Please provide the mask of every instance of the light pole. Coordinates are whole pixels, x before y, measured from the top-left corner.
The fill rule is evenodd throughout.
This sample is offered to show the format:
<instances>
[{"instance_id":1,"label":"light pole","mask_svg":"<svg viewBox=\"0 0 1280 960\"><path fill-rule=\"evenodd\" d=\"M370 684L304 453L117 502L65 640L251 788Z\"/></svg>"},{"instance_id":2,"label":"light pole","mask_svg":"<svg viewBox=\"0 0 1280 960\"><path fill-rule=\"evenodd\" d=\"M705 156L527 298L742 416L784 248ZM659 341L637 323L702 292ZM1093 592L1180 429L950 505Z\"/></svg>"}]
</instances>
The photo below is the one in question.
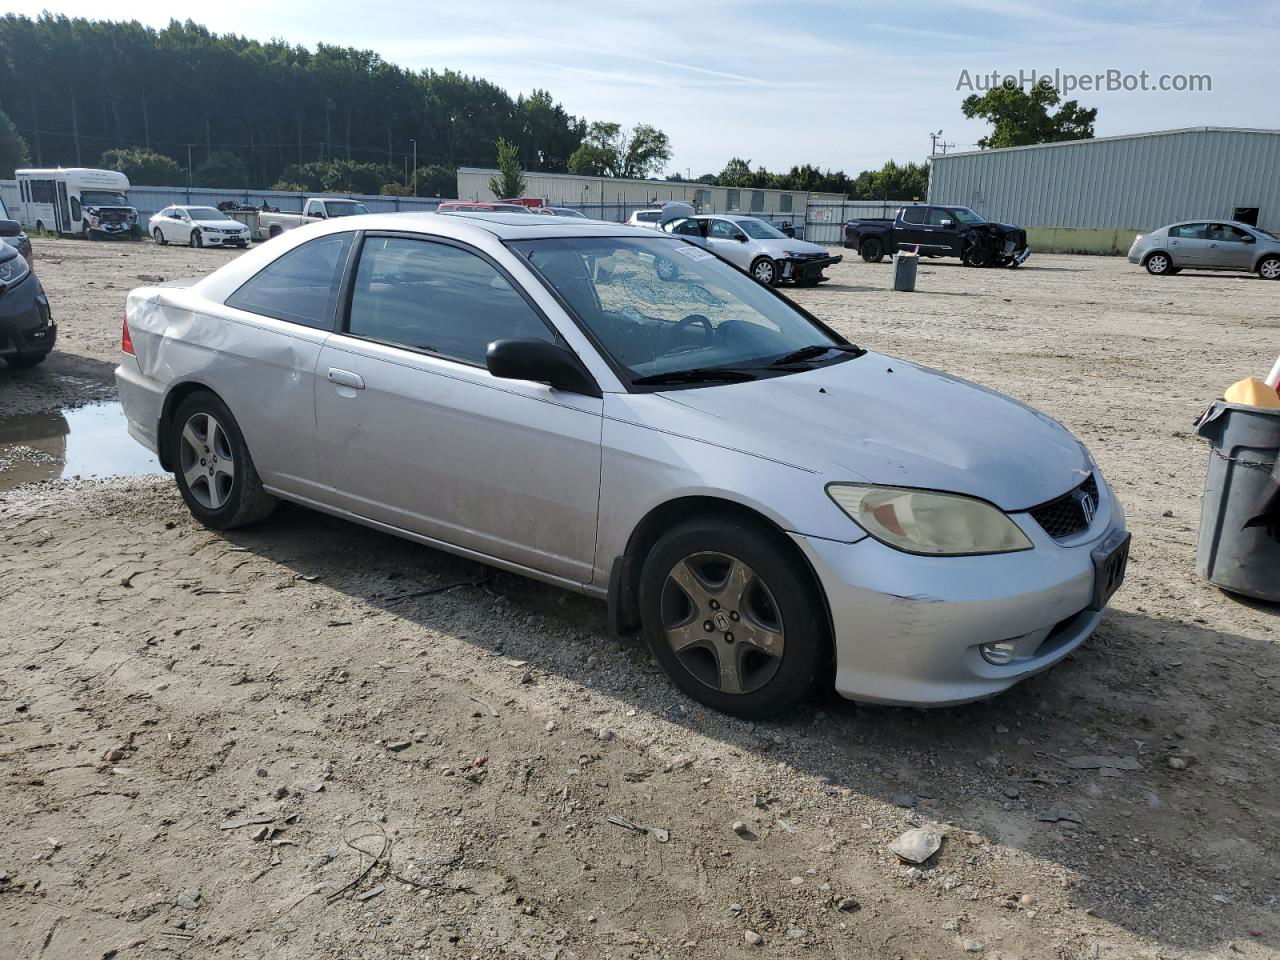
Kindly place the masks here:
<instances>
[{"instance_id":1,"label":"light pole","mask_svg":"<svg viewBox=\"0 0 1280 960\"><path fill-rule=\"evenodd\" d=\"M416 139L411 139L412 153L413 157L412 184L412 196L417 197L417 171L418 167L417 162Z\"/></svg>"}]
</instances>

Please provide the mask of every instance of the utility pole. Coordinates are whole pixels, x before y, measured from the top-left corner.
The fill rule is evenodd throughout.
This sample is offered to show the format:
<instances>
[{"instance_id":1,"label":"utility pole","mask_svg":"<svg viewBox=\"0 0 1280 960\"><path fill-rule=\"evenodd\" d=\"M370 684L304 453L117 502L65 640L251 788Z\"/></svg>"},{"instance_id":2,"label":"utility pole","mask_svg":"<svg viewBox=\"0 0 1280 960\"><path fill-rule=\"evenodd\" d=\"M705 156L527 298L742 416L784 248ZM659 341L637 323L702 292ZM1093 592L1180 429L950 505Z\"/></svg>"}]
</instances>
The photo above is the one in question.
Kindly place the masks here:
<instances>
[{"instance_id":1,"label":"utility pole","mask_svg":"<svg viewBox=\"0 0 1280 960\"><path fill-rule=\"evenodd\" d=\"M417 197L417 173L418 169L417 156L417 146L416 139L411 139L412 153L412 162L413 166L412 173L412 196Z\"/></svg>"},{"instance_id":2,"label":"utility pole","mask_svg":"<svg viewBox=\"0 0 1280 960\"><path fill-rule=\"evenodd\" d=\"M936 132L930 132L929 136L931 140L931 145L930 154L931 156L937 153L938 143L942 136L943 131L941 129Z\"/></svg>"}]
</instances>

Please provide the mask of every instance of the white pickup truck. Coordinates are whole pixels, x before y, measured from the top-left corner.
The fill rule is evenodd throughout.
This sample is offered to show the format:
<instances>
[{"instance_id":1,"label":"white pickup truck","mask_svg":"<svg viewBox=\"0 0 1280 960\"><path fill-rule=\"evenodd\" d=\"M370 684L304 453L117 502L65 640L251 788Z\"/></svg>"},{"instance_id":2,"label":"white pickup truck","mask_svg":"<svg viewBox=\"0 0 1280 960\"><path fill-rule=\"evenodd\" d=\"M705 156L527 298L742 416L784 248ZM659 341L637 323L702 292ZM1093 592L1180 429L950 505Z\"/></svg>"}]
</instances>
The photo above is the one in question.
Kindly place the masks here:
<instances>
[{"instance_id":1,"label":"white pickup truck","mask_svg":"<svg viewBox=\"0 0 1280 960\"><path fill-rule=\"evenodd\" d=\"M370 212L363 203L349 199L307 198L302 214L263 211L258 213L257 231L258 239L265 240L276 237L286 230L321 220L338 217L368 214Z\"/></svg>"}]
</instances>

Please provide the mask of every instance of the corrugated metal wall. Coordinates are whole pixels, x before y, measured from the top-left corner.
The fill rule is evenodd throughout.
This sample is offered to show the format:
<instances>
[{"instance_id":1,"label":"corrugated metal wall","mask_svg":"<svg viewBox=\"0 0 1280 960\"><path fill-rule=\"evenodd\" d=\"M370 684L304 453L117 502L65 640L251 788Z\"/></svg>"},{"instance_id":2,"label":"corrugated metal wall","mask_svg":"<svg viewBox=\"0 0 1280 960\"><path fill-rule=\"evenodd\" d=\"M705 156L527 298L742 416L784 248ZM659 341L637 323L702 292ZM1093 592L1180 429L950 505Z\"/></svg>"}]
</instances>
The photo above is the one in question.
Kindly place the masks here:
<instances>
[{"instance_id":1,"label":"corrugated metal wall","mask_svg":"<svg viewBox=\"0 0 1280 960\"><path fill-rule=\"evenodd\" d=\"M1261 228L1280 231L1280 131L1223 130L1207 128L1020 148L950 154L933 157L928 201L966 205L990 219L1030 227L1151 229L1180 220L1199 218L1230 218L1237 207L1259 207Z\"/></svg>"}]
</instances>

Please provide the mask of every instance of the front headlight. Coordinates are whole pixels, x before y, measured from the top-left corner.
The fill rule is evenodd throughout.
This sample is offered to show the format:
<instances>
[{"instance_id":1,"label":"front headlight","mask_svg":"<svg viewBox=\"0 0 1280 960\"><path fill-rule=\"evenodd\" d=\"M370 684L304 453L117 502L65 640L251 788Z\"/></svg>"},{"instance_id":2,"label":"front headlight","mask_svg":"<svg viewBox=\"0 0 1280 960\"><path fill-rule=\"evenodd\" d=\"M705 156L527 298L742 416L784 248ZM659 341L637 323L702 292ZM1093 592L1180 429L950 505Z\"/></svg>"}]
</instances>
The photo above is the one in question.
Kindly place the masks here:
<instances>
[{"instance_id":1,"label":"front headlight","mask_svg":"<svg viewBox=\"0 0 1280 960\"><path fill-rule=\"evenodd\" d=\"M13 285L25 278L30 272L30 267L26 259L21 254L17 254L13 257L0 263L0 284Z\"/></svg>"},{"instance_id":2,"label":"front headlight","mask_svg":"<svg viewBox=\"0 0 1280 960\"><path fill-rule=\"evenodd\" d=\"M849 484L830 484L827 493L845 513L872 536L887 545L909 553L929 555L964 555L1005 553L1031 549L1033 545L1018 526L1003 512L989 503L971 497L898 487L885 487Z\"/></svg>"}]
</instances>

